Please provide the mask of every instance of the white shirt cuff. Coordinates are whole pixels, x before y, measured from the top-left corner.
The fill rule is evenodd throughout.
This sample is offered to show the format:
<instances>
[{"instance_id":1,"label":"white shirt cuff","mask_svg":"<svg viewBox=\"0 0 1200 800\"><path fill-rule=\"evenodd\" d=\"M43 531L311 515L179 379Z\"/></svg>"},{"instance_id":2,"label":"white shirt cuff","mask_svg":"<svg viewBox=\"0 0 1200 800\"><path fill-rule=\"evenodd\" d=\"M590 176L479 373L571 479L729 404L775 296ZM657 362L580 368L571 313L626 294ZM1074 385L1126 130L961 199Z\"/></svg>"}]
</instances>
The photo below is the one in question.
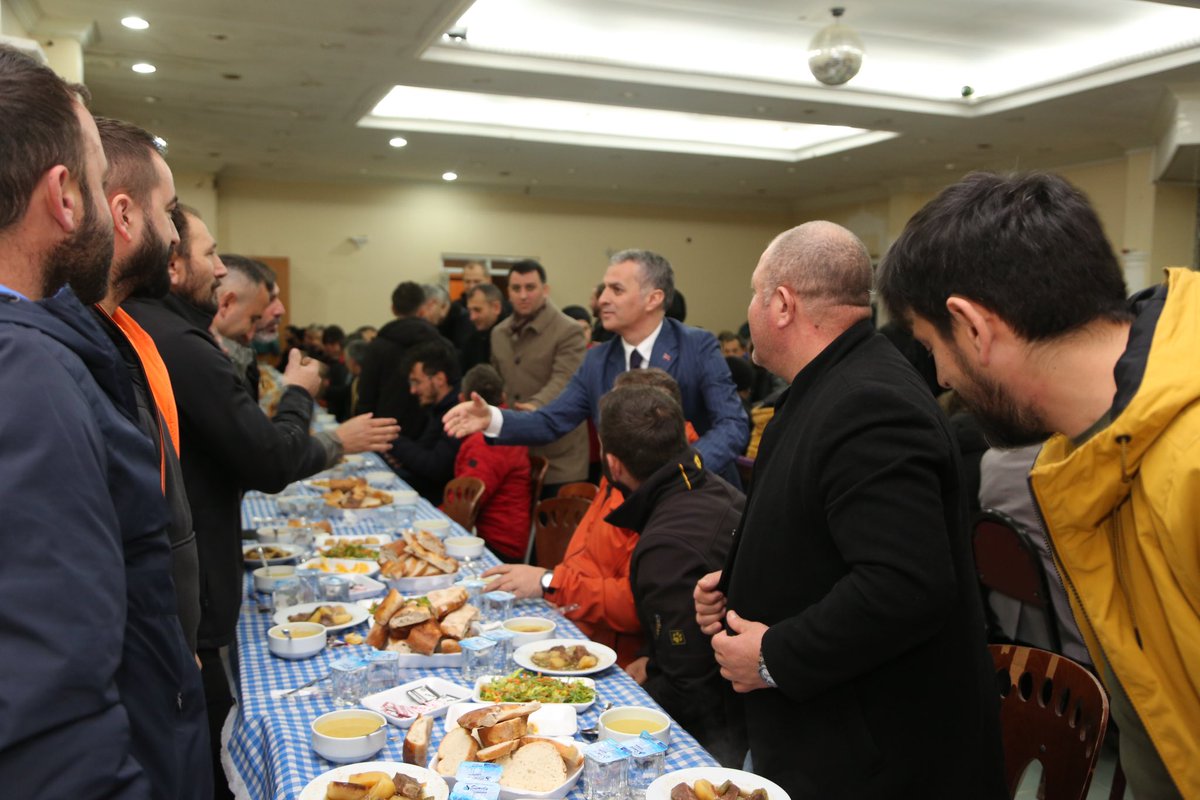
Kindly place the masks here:
<instances>
[{"instance_id":1,"label":"white shirt cuff","mask_svg":"<svg viewBox=\"0 0 1200 800\"><path fill-rule=\"evenodd\" d=\"M496 437L500 434L503 423L503 417L500 409L494 406L489 406L490 417L490 421L484 432L485 436L492 438Z\"/></svg>"}]
</instances>

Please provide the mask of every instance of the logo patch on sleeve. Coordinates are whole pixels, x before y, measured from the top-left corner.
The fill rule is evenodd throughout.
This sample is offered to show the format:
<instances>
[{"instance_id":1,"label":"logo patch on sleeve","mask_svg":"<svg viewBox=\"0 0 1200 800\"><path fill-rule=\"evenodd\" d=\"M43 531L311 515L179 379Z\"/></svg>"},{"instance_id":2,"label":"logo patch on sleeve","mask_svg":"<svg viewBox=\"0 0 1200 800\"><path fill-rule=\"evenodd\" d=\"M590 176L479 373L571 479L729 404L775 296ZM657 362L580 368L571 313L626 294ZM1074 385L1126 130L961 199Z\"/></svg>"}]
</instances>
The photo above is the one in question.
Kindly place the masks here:
<instances>
[{"instance_id":1,"label":"logo patch on sleeve","mask_svg":"<svg viewBox=\"0 0 1200 800\"><path fill-rule=\"evenodd\" d=\"M674 629L669 632L670 643L675 646L681 646L686 644L686 640L683 631L678 629Z\"/></svg>"}]
</instances>

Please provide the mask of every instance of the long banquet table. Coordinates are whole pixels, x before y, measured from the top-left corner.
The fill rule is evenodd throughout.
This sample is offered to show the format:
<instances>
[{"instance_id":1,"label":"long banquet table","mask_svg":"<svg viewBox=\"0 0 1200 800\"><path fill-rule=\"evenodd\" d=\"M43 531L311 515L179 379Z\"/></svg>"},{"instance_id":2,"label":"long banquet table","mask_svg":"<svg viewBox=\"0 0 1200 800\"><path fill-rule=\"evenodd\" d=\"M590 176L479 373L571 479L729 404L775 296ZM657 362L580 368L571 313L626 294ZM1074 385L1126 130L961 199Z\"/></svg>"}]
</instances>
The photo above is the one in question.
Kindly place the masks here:
<instances>
[{"instance_id":1,"label":"long banquet table","mask_svg":"<svg viewBox=\"0 0 1200 800\"><path fill-rule=\"evenodd\" d=\"M312 779L336 766L313 753L309 743L309 725L315 717L334 709L326 690L303 691L286 698L278 694L329 674L330 664L343 650L327 648L312 659L287 662L268 653L266 635L272 615L260 612L248 572L238 627L238 704L223 733L223 763L237 798L293 800ZM596 680L597 702L579 716L579 728L595 725L603 704L658 706L619 666L590 676ZM667 759L667 770L716 765L716 761L684 730L675 723ZM331 522L335 533L363 535L390 531L387 511L364 510L345 513ZM513 614L543 616L556 620L558 638L586 638L577 627L542 600L517 601ZM395 490L408 488L376 455L355 457L352 467L359 473L370 472L372 485ZM274 498L251 491L243 502L243 528L252 530L260 520L280 517ZM463 685L457 668L402 669L401 682L434 675ZM403 731L395 727L386 747L373 760L401 761ZM416 519L446 516L422 499ZM483 558L469 566L477 573L500 562L488 551ZM435 725L431 753L444 734L441 718ZM584 796L582 779L567 797L578 800ZM368 622L352 630L366 635ZM453 535L464 535L461 528L452 523ZM579 745L587 743L577 735Z\"/></svg>"}]
</instances>

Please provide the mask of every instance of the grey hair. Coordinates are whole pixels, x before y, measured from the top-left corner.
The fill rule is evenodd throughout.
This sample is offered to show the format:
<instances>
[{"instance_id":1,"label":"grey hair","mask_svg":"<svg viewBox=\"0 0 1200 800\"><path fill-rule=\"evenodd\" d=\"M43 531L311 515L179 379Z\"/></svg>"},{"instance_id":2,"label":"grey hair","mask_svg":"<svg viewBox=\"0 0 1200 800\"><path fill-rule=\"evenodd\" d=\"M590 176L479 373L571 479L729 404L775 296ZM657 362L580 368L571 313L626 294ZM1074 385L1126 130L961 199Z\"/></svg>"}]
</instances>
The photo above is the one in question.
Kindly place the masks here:
<instances>
[{"instance_id":1,"label":"grey hair","mask_svg":"<svg viewBox=\"0 0 1200 800\"><path fill-rule=\"evenodd\" d=\"M761 290L764 300L779 286L786 285L810 305L869 307L872 278L871 260L866 247L853 233L843 227L827 221L810 221L780 234L768 247L764 258Z\"/></svg>"},{"instance_id":2,"label":"grey hair","mask_svg":"<svg viewBox=\"0 0 1200 800\"><path fill-rule=\"evenodd\" d=\"M664 295L662 306L664 311L671 306L675 293L673 269L669 261L661 255L652 251L639 249L626 249L616 253L610 258L609 266L631 261L639 265L644 286L643 293L651 289L661 289Z\"/></svg>"},{"instance_id":3,"label":"grey hair","mask_svg":"<svg viewBox=\"0 0 1200 800\"><path fill-rule=\"evenodd\" d=\"M493 284L487 283L476 285L476 286L466 293L466 298L468 302L472 294L482 294L486 302L494 302L503 303L503 295L499 289Z\"/></svg>"},{"instance_id":4,"label":"grey hair","mask_svg":"<svg viewBox=\"0 0 1200 800\"><path fill-rule=\"evenodd\" d=\"M446 305L450 303L450 299L449 294L446 288L440 285L434 284L422 285L426 301L436 298L441 305Z\"/></svg>"},{"instance_id":5,"label":"grey hair","mask_svg":"<svg viewBox=\"0 0 1200 800\"><path fill-rule=\"evenodd\" d=\"M220 254L220 259L230 273L237 273L253 284L266 286L269 291L274 284L274 274L268 276L266 266L260 261L236 254Z\"/></svg>"}]
</instances>

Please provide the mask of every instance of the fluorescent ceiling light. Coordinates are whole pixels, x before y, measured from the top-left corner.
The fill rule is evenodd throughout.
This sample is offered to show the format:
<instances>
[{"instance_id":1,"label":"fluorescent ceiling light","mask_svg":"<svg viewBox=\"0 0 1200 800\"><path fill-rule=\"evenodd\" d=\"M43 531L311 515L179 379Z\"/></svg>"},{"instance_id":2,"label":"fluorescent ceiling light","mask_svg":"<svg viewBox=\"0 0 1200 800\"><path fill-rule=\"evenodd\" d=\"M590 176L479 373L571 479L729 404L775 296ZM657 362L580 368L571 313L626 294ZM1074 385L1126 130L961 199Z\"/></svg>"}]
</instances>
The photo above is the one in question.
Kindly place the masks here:
<instances>
[{"instance_id":1,"label":"fluorescent ceiling light","mask_svg":"<svg viewBox=\"0 0 1200 800\"><path fill-rule=\"evenodd\" d=\"M554 100L402 86L395 86L359 124L363 126L603 147L741 157L785 161L795 161L891 138L897 134L846 127L804 124Z\"/></svg>"},{"instance_id":2,"label":"fluorescent ceiling light","mask_svg":"<svg viewBox=\"0 0 1200 800\"><path fill-rule=\"evenodd\" d=\"M914 9L903 3L872 3L860 8L849 6L845 20L864 40L866 51L862 69L850 87L831 91L818 86L805 65L806 44L829 20L822 14L799 20L793 7L781 3L748 8L736 0L709 0L703 4L627 1L614 8L594 0L477 0L454 27L465 32L462 40L434 44L424 55L427 59L543 72L712 89L714 79L756 84L766 95L805 88L834 103L872 95L962 107L962 86L973 87L973 102L1063 82L1082 75L1122 68L1200 47L1200 9L1130 0L1017 0L942 4Z\"/></svg>"},{"instance_id":3,"label":"fluorescent ceiling light","mask_svg":"<svg viewBox=\"0 0 1200 800\"><path fill-rule=\"evenodd\" d=\"M128 16L120 20L121 24L128 29L137 30L145 30L149 28L149 22L142 18L137 16Z\"/></svg>"},{"instance_id":4,"label":"fluorescent ceiling light","mask_svg":"<svg viewBox=\"0 0 1200 800\"><path fill-rule=\"evenodd\" d=\"M140 74L151 74L156 72L156 67L151 64L143 62L132 64L131 70Z\"/></svg>"}]
</instances>

